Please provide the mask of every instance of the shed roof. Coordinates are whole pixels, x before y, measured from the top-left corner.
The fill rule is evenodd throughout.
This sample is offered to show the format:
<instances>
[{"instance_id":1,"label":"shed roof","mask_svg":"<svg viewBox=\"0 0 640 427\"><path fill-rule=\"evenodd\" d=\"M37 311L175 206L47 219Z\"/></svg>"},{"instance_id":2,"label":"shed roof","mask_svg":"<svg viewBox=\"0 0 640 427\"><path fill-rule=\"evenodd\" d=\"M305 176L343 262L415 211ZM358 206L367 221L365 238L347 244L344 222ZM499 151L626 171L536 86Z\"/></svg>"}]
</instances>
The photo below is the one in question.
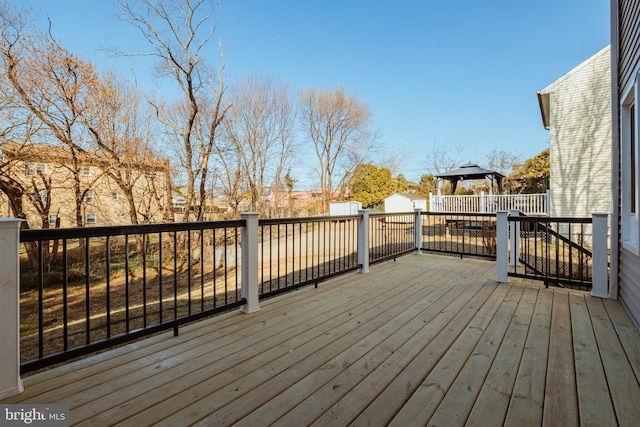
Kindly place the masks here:
<instances>
[{"instance_id":1,"label":"shed roof","mask_svg":"<svg viewBox=\"0 0 640 427\"><path fill-rule=\"evenodd\" d=\"M406 193L402 192L400 193L396 193L388 197L396 196L397 195L402 196L411 200L426 200L426 198L422 196L416 194L410 193Z\"/></svg>"}]
</instances>

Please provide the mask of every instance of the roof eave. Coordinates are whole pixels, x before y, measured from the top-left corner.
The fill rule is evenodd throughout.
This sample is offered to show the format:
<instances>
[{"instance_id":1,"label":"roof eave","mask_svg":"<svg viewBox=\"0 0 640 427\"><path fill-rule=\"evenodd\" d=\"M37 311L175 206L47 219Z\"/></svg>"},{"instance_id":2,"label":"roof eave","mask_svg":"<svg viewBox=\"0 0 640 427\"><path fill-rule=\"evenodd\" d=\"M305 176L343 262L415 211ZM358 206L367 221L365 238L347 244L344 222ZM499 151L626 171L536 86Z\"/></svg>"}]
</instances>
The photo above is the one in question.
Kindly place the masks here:
<instances>
[{"instance_id":1,"label":"roof eave","mask_svg":"<svg viewBox=\"0 0 640 427\"><path fill-rule=\"evenodd\" d=\"M550 93L546 92L538 92L537 95L541 116L543 125L545 129L549 130L550 127L549 122L549 109Z\"/></svg>"}]
</instances>

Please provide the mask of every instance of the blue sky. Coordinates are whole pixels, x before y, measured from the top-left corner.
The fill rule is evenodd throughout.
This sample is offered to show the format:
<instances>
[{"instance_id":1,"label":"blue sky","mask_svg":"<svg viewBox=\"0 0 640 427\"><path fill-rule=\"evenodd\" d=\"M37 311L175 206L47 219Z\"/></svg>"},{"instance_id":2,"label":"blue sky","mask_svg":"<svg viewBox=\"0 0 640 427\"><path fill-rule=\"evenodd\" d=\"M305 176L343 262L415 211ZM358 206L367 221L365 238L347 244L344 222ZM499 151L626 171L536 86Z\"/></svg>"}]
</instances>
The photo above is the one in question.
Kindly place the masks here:
<instances>
[{"instance_id":1,"label":"blue sky","mask_svg":"<svg viewBox=\"0 0 640 427\"><path fill-rule=\"evenodd\" d=\"M482 1L380 0L222 0L215 15L218 23L216 38L226 45L225 57L227 81L250 74L278 77L289 84L294 93L305 88L334 88L341 86L367 103L373 113L373 127L380 130L380 144L384 155L392 150L407 156L398 171L416 182L422 173L432 172L427 157L433 148L453 150L459 159L482 164L490 150L504 150L523 157L531 157L548 147L549 135L542 125L536 93L609 43L609 0L538 0L534 1L494 0ZM108 0L14 0L16 5L31 7L41 18L49 17L64 47L103 67L108 66L125 75L130 67L134 68L139 80L150 79L150 65L140 60L114 58L100 48L110 42L126 50L143 46L140 36L126 24L114 20L112 3ZM208 54L213 63L218 60L218 52L213 48Z\"/></svg>"}]
</instances>

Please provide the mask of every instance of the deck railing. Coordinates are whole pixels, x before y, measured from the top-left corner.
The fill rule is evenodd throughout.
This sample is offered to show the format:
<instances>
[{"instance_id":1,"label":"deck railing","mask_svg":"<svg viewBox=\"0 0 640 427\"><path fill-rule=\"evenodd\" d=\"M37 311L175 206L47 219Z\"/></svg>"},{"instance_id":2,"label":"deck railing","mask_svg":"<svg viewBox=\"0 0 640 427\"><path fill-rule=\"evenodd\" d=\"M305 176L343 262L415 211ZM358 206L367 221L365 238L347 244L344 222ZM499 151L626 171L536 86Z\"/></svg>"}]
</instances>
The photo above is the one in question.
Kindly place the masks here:
<instances>
[{"instance_id":1,"label":"deck railing","mask_svg":"<svg viewBox=\"0 0 640 427\"><path fill-rule=\"evenodd\" d=\"M176 334L179 325L244 304L240 291L241 276L237 274L240 258L241 235L244 221L210 222L60 229L24 230L20 233L21 249L21 340L23 371L29 371L152 333L173 328Z\"/></svg>"},{"instance_id":2,"label":"deck railing","mask_svg":"<svg viewBox=\"0 0 640 427\"><path fill-rule=\"evenodd\" d=\"M509 220L511 231L511 276L529 278L543 281L547 287L551 284L557 286L583 290L591 290L593 279L593 229L592 218L543 218L516 216L510 216Z\"/></svg>"},{"instance_id":3,"label":"deck railing","mask_svg":"<svg viewBox=\"0 0 640 427\"><path fill-rule=\"evenodd\" d=\"M477 195L430 195L429 212L468 213L495 213L499 211L508 211L513 209L517 209L528 215L549 215L549 192L542 194L520 194L498 195L485 195L484 193Z\"/></svg>"},{"instance_id":4,"label":"deck railing","mask_svg":"<svg viewBox=\"0 0 640 427\"><path fill-rule=\"evenodd\" d=\"M505 250L509 237L506 231L507 220L493 214L419 213L370 214L362 211L355 216L282 219L259 219L257 214L243 214L242 220L210 222L17 231L18 221L0 221L0 277L21 285L19 296L9 285L0 288L0 319L11 332L10 322L20 328L21 370L26 372L166 329L173 329L177 335L179 325L236 307L247 313L259 309L259 300L306 285L317 284L334 276L357 270L367 272L371 264L418 251L428 251L497 258L497 278L507 281ZM561 221L557 219L513 218L510 223L520 225L520 238L511 238L511 254L518 254L519 263L512 260L512 275L533 276L561 286L576 275L581 287L588 288L590 275L606 285L606 217L591 229L588 221ZM11 364L12 352L2 348L0 356L3 365ZM21 320L17 323L11 304L20 298ZM593 252L578 249L577 244L594 241ZM604 250L604 280L602 271L603 246Z\"/></svg>"},{"instance_id":5,"label":"deck railing","mask_svg":"<svg viewBox=\"0 0 640 427\"><path fill-rule=\"evenodd\" d=\"M365 212L358 216L281 219L258 219L257 215L234 221L228 221L62 229L24 230L20 232L21 371L28 372L165 329L173 329L176 335L181 324L237 307L251 311L259 300L306 285L315 284L335 276L360 269L365 264L380 262L416 250L413 223L416 214L372 215ZM245 289L254 274L257 285L256 302L249 303ZM255 225L255 236L248 231L248 225ZM249 253L255 249L255 258Z\"/></svg>"},{"instance_id":6,"label":"deck railing","mask_svg":"<svg viewBox=\"0 0 640 427\"><path fill-rule=\"evenodd\" d=\"M415 223L416 217L415 213L385 214L369 214L369 260L372 264L395 258L405 254L415 252L416 248L415 231Z\"/></svg>"},{"instance_id":7,"label":"deck railing","mask_svg":"<svg viewBox=\"0 0 640 427\"><path fill-rule=\"evenodd\" d=\"M438 213L428 212L421 215L422 238L420 247L423 251L482 257L492 259L496 258L496 235L495 214L486 213L462 214L453 212L447 213Z\"/></svg>"},{"instance_id":8,"label":"deck railing","mask_svg":"<svg viewBox=\"0 0 640 427\"><path fill-rule=\"evenodd\" d=\"M259 219L258 281L260 298L264 298L310 284L317 284L323 280L358 269L358 225L360 218L356 216L346 217L325 217L282 219Z\"/></svg>"},{"instance_id":9,"label":"deck railing","mask_svg":"<svg viewBox=\"0 0 640 427\"><path fill-rule=\"evenodd\" d=\"M543 281L547 287L551 285L591 291L592 295L605 298L609 296L608 281L608 261L607 214L594 214L589 218L534 217L519 216L518 211L512 211L508 218L506 212L498 212L496 221L497 249L497 280L506 281L507 276L520 277Z\"/></svg>"}]
</instances>

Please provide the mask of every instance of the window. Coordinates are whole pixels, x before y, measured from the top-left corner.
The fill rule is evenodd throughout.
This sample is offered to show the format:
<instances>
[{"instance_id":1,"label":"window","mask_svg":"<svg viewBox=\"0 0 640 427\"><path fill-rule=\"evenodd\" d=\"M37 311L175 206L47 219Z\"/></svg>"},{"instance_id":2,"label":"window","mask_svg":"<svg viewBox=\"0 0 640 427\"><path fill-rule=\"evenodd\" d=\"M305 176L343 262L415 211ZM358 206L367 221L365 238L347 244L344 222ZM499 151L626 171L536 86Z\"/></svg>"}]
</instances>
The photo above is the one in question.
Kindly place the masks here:
<instances>
[{"instance_id":1,"label":"window","mask_svg":"<svg viewBox=\"0 0 640 427\"><path fill-rule=\"evenodd\" d=\"M35 204L40 205L45 205L47 204L48 196L48 192L45 190L41 190L41 191L32 193L32 199Z\"/></svg>"},{"instance_id":2,"label":"window","mask_svg":"<svg viewBox=\"0 0 640 427\"><path fill-rule=\"evenodd\" d=\"M146 171L144 174L146 179L149 180L151 180L155 179L156 175L156 172L154 171Z\"/></svg>"},{"instance_id":3,"label":"window","mask_svg":"<svg viewBox=\"0 0 640 427\"><path fill-rule=\"evenodd\" d=\"M97 215L93 213L86 213L85 216L85 225L90 224L96 224L97 222Z\"/></svg>"},{"instance_id":4,"label":"window","mask_svg":"<svg viewBox=\"0 0 640 427\"><path fill-rule=\"evenodd\" d=\"M115 191L111 193L111 196L113 200L119 200L120 198L120 193L116 191Z\"/></svg>"},{"instance_id":5,"label":"window","mask_svg":"<svg viewBox=\"0 0 640 427\"><path fill-rule=\"evenodd\" d=\"M48 220L50 225L55 225L58 218L58 215L56 214L49 214L48 216Z\"/></svg>"},{"instance_id":6,"label":"window","mask_svg":"<svg viewBox=\"0 0 640 427\"><path fill-rule=\"evenodd\" d=\"M34 177L35 176L39 176L40 173L45 174L46 174L47 169L46 164L42 163L31 163L31 162L25 164L25 175L28 176Z\"/></svg>"},{"instance_id":7,"label":"window","mask_svg":"<svg viewBox=\"0 0 640 427\"><path fill-rule=\"evenodd\" d=\"M119 219L123 219L126 218L126 214L121 212L117 214L117 218Z\"/></svg>"},{"instance_id":8,"label":"window","mask_svg":"<svg viewBox=\"0 0 640 427\"><path fill-rule=\"evenodd\" d=\"M78 171L80 176L92 176L92 174L93 174L90 166L79 166Z\"/></svg>"},{"instance_id":9,"label":"window","mask_svg":"<svg viewBox=\"0 0 640 427\"><path fill-rule=\"evenodd\" d=\"M87 204L93 204L95 200L94 192L92 191L86 191L84 197L84 202Z\"/></svg>"},{"instance_id":10,"label":"window","mask_svg":"<svg viewBox=\"0 0 640 427\"><path fill-rule=\"evenodd\" d=\"M637 76L635 81L622 93L620 111L620 137L621 145L620 149L621 185L621 212L622 242L625 249L629 250L635 254L640 256L640 231L638 203L640 199L638 192L640 188L639 175L640 170L638 161L639 147L639 137L638 126L640 122L638 115L640 111L638 104L640 97L638 93L640 83Z\"/></svg>"}]
</instances>

